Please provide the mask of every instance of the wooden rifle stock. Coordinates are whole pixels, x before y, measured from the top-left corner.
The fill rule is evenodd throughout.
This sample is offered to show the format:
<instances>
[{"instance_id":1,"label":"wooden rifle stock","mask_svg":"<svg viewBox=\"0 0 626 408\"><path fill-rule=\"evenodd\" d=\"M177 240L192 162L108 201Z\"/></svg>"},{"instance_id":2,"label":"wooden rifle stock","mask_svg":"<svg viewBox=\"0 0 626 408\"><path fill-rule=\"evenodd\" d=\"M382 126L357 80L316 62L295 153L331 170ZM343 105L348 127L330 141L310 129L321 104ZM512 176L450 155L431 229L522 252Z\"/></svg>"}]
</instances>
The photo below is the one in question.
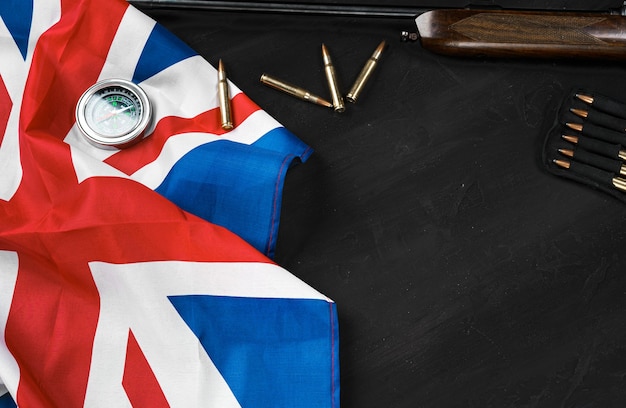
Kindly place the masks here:
<instances>
[{"instance_id":1,"label":"wooden rifle stock","mask_svg":"<svg viewBox=\"0 0 626 408\"><path fill-rule=\"evenodd\" d=\"M619 15L596 13L519 11L457 9L441 9L429 11L416 17L416 23L421 44L425 48L438 53L460 56L526 57L535 58L579 58L617 60L626 59L626 18Z\"/></svg>"}]
</instances>

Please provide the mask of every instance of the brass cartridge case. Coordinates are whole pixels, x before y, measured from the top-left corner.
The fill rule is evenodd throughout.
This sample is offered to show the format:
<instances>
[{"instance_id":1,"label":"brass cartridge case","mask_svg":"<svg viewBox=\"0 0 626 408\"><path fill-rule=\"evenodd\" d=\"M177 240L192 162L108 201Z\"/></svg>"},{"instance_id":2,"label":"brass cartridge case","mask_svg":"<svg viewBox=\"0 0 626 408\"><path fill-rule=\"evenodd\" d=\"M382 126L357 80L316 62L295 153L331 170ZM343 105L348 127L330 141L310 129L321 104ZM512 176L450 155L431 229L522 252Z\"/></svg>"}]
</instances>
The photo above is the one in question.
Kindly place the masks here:
<instances>
[{"instance_id":1,"label":"brass cartridge case","mask_svg":"<svg viewBox=\"0 0 626 408\"><path fill-rule=\"evenodd\" d=\"M306 101L326 107L332 107L332 104L324 99L311 93L305 89L302 88L272 77L264 73L260 78L260 82L270 87Z\"/></svg>"},{"instance_id":2,"label":"brass cartridge case","mask_svg":"<svg viewBox=\"0 0 626 408\"><path fill-rule=\"evenodd\" d=\"M626 180L622 178L616 177L612 179L612 182L615 187L620 190L626 192Z\"/></svg>"},{"instance_id":3,"label":"brass cartridge case","mask_svg":"<svg viewBox=\"0 0 626 408\"><path fill-rule=\"evenodd\" d=\"M334 67L326 46L322 43L322 52L324 67L325 72L328 84L332 99L333 107L336 112L341 112L345 111L345 105L339 89Z\"/></svg>"},{"instance_id":4,"label":"brass cartridge case","mask_svg":"<svg viewBox=\"0 0 626 408\"><path fill-rule=\"evenodd\" d=\"M346 100L352 103L356 102L364 87L372 75L376 67L384 49L386 42L382 41L375 50L369 59L367 60L350 90L346 96Z\"/></svg>"},{"instance_id":5,"label":"brass cartridge case","mask_svg":"<svg viewBox=\"0 0 626 408\"><path fill-rule=\"evenodd\" d=\"M229 88L226 74L222 60L220 58L218 68L218 96L220 112L221 127L225 130L230 130L233 128L232 111Z\"/></svg>"}]
</instances>

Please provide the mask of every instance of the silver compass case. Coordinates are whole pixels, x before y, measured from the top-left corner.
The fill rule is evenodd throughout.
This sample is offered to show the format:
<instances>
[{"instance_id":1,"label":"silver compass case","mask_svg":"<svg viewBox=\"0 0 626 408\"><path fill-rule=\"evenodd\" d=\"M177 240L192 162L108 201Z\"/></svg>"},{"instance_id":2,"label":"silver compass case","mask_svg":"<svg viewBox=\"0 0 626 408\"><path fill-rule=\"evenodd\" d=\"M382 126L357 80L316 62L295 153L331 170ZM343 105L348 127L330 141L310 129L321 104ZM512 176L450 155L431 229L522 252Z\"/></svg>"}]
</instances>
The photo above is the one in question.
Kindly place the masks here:
<instances>
[{"instance_id":1,"label":"silver compass case","mask_svg":"<svg viewBox=\"0 0 626 408\"><path fill-rule=\"evenodd\" d=\"M142 140L150 123L152 114L152 107L147 95L142 88L130 81L122 79L107 79L98 82L85 91L79 100L76 109L76 119L78 127L87 141L97 147L105 149L122 149L130 146Z\"/></svg>"}]
</instances>

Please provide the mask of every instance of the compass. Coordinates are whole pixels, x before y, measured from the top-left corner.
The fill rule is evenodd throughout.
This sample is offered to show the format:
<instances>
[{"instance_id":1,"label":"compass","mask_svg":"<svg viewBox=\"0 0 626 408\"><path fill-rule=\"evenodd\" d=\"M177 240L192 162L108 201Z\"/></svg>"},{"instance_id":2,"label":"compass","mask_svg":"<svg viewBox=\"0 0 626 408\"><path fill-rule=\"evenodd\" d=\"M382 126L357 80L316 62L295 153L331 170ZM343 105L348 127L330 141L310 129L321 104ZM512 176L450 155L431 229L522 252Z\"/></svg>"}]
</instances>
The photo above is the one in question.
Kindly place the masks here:
<instances>
[{"instance_id":1,"label":"compass","mask_svg":"<svg viewBox=\"0 0 626 408\"><path fill-rule=\"evenodd\" d=\"M152 111L150 102L145 92L137 85L129 81L121 79L109 79L98 82L85 91L79 100L76 110L76 119L78 127L86 140L97 147L105 149L124 148L130 146L144 138L146 129L150 123Z\"/></svg>"}]
</instances>

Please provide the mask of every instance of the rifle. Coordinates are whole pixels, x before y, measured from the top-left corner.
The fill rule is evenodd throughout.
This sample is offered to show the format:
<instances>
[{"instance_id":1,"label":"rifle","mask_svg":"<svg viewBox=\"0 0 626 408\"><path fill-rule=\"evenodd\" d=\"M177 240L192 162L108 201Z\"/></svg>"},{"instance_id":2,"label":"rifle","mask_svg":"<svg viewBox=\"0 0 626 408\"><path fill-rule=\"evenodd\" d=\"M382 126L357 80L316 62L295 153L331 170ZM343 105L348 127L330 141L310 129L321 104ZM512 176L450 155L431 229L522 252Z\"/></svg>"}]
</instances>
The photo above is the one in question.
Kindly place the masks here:
<instances>
[{"instance_id":1,"label":"rifle","mask_svg":"<svg viewBox=\"0 0 626 408\"><path fill-rule=\"evenodd\" d=\"M412 33L402 32L403 39L419 40L424 48L437 53L456 56L521 57L542 58L576 58L618 60L626 60L626 20L624 8L604 13L517 11L495 10L451 9L431 10L417 16L415 20L418 32Z\"/></svg>"},{"instance_id":2,"label":"rifle","mask_svg":"<svg viewBox=\"0 0 626 408\"><path fill-rule=\"evenodd\" d=\"M626 58L626 6L606 12L512 11L497 9L426 9L419 7L368 5L314 4L310 3L253 1L189 0L127 0L135 5L146 8L184 8L226 11L268 12L294 14L312 14L338 16L373 17L394 17L415 19L418 33L402 32L402 40L420 40L423 47L434 52L459 56L529 57L542 58L585 58L621 60Z\"/></svg>"}]
</instances>

